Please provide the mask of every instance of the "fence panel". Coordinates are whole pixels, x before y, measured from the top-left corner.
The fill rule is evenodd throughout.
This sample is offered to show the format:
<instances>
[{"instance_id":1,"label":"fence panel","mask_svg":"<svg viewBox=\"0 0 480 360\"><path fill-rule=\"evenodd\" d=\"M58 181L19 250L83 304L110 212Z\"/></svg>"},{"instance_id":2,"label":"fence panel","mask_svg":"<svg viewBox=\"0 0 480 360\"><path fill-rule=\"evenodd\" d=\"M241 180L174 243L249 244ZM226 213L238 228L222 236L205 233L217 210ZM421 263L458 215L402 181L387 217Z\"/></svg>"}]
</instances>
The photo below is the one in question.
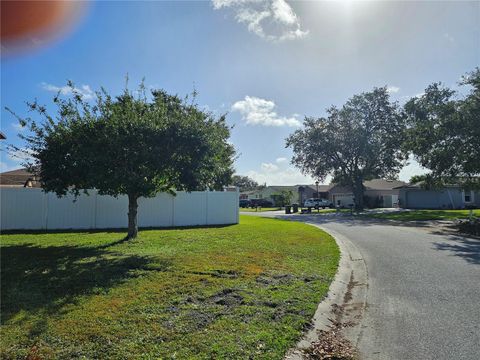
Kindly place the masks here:
<instances>
[{"instance_id":1,"label":"fence panel","mask_svg":"<svg viewBox=\"0 0 480 360\"><path fill-rule=\"evenodd\" d=\"M120 196L116 198L112 196L105 196L97 194L96 213L96 217L95 228L101 229L102 228L122 228L127 226L128 222L127 213L128 215L128 197L124 195Z\"/></svg>"},{"instance_id":2,"label":"fence panel","mask_svg":"<svg viewBox=\"0 0 480 360\"><path fill-rule=\"evenodd\" d=\"M153 198L143 198L139 199L138 223L140 227L169 227L174 226L173 212L174 198L172 195L162 193Z\"/></svg>"},{"instance_id":3,"label":"fence panel","mask_svg":"<svg viewBox=\"0 0 480 360\"><path fill-rule=\"evenodd\" d=\"M45 193L38 189L14 188L1 189L0 195L1 209L1 229L25 229L29 230L46 229L46 208L47 202Z\"/></svg>"},{"instance_id":4,"label":"fence panel","mask_svg":"<svg viewBox=\"0 0 480 360\"><path fill-rule=\"evenodd\" d=\"M127 196L112 197L99 195L96 190L89 190L89 195L81 194L74 203L72 194L59 199L53 192L46 194L39 189L23 188L0 188L1 215L0 220L1 230L24 230L59 229L89 229L122 228L127 227L128 200ZM238 205L238 191L202 192L193 192L189 193L181 191L174 196L162 193L153 198L139 198L138 221L139 227L162 227L231 224L238 223L239 210Z\"/></svg>"},{"instance_id":5,"label":"fence panel","mask_svg":"<svg viewBox=\"0 0 480 360\"><path fill-rule=\"evenodd\" d=\"M89 195L83 194L76 199L71 195L59 198L53 193L49 193L45 195L47 204L46 207L46 229L88 229L95 228L95 212L96 192L90 190Z\"/></svg>"},{"instance_id":6,"label":"fence panel","mask_svg":"<svg viewBox=\"0 0 480 360\"><path fill-rule=\"evenodd\" d=\"M211 225L225 224L234 223L238 223L239 209L239 197L238 192L208 192L207 197L207 220L206 224Z\"/></svg>"},{"instance_id":7,"label":"fence panel","mask_svg":"<svg viewBox=\"0 0 480 360\"><path fill-rule=\"evenodd\" d=\"M207 214L206 210L207 202L206 203L207 192L195 192L187 193L182 191L176 193L174 204L174 226L190 226L207 224Z\"/></svg>"}]
</instances>

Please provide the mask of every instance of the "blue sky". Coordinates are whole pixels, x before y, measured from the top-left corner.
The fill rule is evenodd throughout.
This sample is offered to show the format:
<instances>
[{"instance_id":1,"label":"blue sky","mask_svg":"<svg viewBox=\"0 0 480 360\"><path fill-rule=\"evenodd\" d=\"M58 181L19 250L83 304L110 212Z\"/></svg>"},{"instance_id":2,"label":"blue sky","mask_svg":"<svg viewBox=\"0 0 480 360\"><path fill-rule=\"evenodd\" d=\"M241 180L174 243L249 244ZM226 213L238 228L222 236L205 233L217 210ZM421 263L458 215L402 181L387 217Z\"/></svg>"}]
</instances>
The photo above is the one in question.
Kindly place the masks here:
<instances>
[{"instance_id":1,"label":"blue sky","mask_svg":"<svg viewBox=\"0 0 480 360\"><path fill-rule=\"evenodd\" d=\"M55 90L65 85L67 79L72 79L87 97L102 85L114 94L122 90L127 72L132 86L145 77L147 86L163 88L172 93L187 94L195 87L199 91L198 103L217 113L228 112L228 122L234 126L231 139L239 154L236 164L237 173L251 176L260 182L271 184L294 184L313 181L288 164L292 154L284 145L284 139L301 124L303 116L322 116L331 104L340 105L354 94L370 90L375 86L390 86L392 98L401 102L422 92L427 85L437 80L455 88L461 75L480 65L480 2L355 2L351 1L301 2L238 0L216 0L212 2L91 2L82 20L67 34L38 51L1 58L1 127L11 143L17 143L15 120L2 107L7 106L24 116L26 109L24 102L36 98L45 103L50 103ZM2 151L0 161L1 171L17 168L19 162ZM414 163L401 172L400 179L405 180L422 170Z\"/></svg>"}]
</instances>

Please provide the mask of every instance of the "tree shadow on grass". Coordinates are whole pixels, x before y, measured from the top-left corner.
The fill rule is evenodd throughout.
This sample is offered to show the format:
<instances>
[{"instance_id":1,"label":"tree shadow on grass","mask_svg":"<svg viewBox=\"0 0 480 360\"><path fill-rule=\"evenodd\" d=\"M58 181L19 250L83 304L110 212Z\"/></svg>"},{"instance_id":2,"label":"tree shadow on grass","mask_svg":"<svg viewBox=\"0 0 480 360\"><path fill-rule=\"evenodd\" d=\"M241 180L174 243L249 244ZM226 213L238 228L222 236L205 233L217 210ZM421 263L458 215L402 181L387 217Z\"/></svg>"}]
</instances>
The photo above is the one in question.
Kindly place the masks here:
<instances>
[{"instance_id":1,"label":"tree shadow on grass","mask_svg":"<svg viewBox=\"0 0 480 360\"><path fill-rule=\"evenodd\" d=\"M106 248L117 243L117 242L95 247L57 246L42 247L26 244L1 247L1 324L7 322L20 312L32 313L59 314L65 305L75 303L78 296L104 293L109 289L119 284L148 271L166 271L170 265L167 260L163 261L153 260L147 257L132 255L126 255L106 250Z\"/></svg>"},{"instance_id":2,"label":"tree shadow on grass","mask_svg":"<svg viewBox=\"0 0 480 360\"><path fill-rule=\"evenodd\" d=\"M476 239L469 238L456 236L450 236L449 239L452 242L436 242L434 245L437 250L445 250L449 251L453 253L452 255L461 257L469 263L477 265L480 265L480 240Z\"/></svg>"},{"instance_id":3,"label":"tree shadow on grass","mask_svg":"<svg viewBox=\"0 0 480 360\"><path fill-rule=\"evenodd\" d=\"M47 230L43 229L32 230L28 229L4 230L1 231L0 234L4 235L23 234L28 234L32 235L41 234L49 234L74 233L87 234L106 233L110 233L127 234L128 229L124 228L102 228L98 229L51 229ZM182 230L197 229L220 228L225 228L233 226L238 224L233 223L231 224L223 224L201 225L170 226L158 227L139 227L139 232L154 230Z\"/></svg>"}]
</instances>

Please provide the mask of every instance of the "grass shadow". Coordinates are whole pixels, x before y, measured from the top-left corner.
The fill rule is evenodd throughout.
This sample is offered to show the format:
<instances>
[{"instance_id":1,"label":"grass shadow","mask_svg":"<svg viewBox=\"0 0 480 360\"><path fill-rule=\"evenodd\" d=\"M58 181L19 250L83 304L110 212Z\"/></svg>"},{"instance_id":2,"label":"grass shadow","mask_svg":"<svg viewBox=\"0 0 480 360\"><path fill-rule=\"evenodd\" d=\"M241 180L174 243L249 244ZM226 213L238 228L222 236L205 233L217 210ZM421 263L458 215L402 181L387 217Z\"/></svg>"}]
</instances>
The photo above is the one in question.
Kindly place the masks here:
<instances>
[{"instance_id":1,"label":"grass shadow","mask_svg":"<svg viewBox=\"0 0 480 360\"><path fill-rule=\"evenodd\" d=\"M45 234L76 233L86 234L105 233L110 233L127 234L127 228L105 228L101 229L53 229L47 230L43 229L35 230L24 229L8 230L1 230L0 235L28 234L35 235ZM203 225L176 226L172 227L139 227L139 231L158 230L183 230L205 228L221 228L233 226L238 224L233 223L231 224Z\"/></svg>"},{"instance_id":2,"label":"grass shadow","mask_svg":"<svg viewBox=\"0 0 480 360\"><path fill-rule=\"evenodd\" d=\"M49 314L59 313L65 305L75 303L78 296L99 293L103 293L116 285L136 276L143 271L163 271L169 268L169 264L155 261L155 265L149 265L152 260L147 257L121 254L106 250L107 247L115 245L118 241L97 247L55 246L41 247L28 244L1 247L1 324L7 322L17 314L21 312L31 313L42 312Z\"/></svg>"}]
</instances>

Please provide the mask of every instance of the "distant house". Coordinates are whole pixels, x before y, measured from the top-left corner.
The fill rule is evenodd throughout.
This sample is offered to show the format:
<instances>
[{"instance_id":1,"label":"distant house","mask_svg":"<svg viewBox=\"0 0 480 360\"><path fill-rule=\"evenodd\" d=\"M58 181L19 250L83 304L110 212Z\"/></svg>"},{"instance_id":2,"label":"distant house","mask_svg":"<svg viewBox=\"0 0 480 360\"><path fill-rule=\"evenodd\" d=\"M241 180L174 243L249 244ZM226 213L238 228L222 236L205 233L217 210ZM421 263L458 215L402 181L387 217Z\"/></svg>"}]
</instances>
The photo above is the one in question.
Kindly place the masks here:
<instances>
[{"instance_id":1,"label":"distant house","mask_svg":"<svg viewBox=\"0 0 480 360\"><path fill-rule=\"evenodd\" d=\"M301 206L308 198L314 198L329 199L329 192L335 185L329 185L319 184L317 189L317 185L301 185L297 187L298 191L298 202Z\"/></svg>"},{"instance_id":2,"label":"distant house","mask_svg":"<svg viewBox=\"0 0 480 360\"><path fill-rule=\"evenodd\" d=\"M244 192L240 193L240 199L250 200L259 199L264 199L269 201L276 206L275 200L276 200L274 195L278 195L283 191L292 191L293 196L292 197L292 203L298 203L298 186L268 186L262 189Z\"/></svg>"},{"instance_id":3,"label":"distant house","mask_svg":"<svg viewBox=\"0 0 480 360\"><path fill-rule=\"evenodd\" d=\"M398 203L399 193L398 187L406 185L404 181L380 179L375 179L371 180L363 181L364 189L364 202L365 206L374 208L379 207L384 207L388 208L393 207ZM329 191L329 199L333 204L347 207L354 204L354 197L353 190L349 187L338 185L334 185Z\"/></svg>"},{"instance_id":4,"label":"distant house","mask_svg":"<svg viewBox=\"0 0 480 360\"><path fill-rule=\"evenodd\" d=\"M283 190L292 191L294 195L291 202L303 205L305 201L310 198L318 198L330 200L334 205L338 205L342 207L348 207L354 203L354 197L352 188L335 184L326 185L322 184L317 185L313 184L309 185L281 186L269 186L263 189L240 193L240 199L252 200L253 199L265 199L270 201L275 204L275 199L271 195L279 194ZM398 187L406 185L405 182L394 180L375 179L364 182L365 205L368 207L394 207L398 202L399 191Z\"/></svg>"},{"instance_id":5,"label":"distant house","mask_svg":"<svg viewBox=\"0 0 480 360\"><path fill-rule=\"evenodd\" d=\"M19 169L0 173L0 187L24 187L37 188L41 187L40 184L40 178L36 175L30 172L26 169L22 168L23 169Z\"/></svg>"},{"instance_id":6,"label":"distant house","mask_svg":"<svg viewBox=\"0 0 480 360\"><path fill-rule=\"evenodd\" d=\"M330 190L328 199L336 206L344 207L348 207L354 204L354 198L353 191L350 187L339 185L334 185Z\"/></svg>"},{"instance_id":7,"label":"distant house","mask_svg":"<svg viewBox=\"0 0 480 360\"><path fill-rule=\"evenodd\" d=\"M480 207L480 191L466 191L457 185L446 186L440 189L430 190L423 188L421 183L404 185L398 188L399 192L400 207L414 209L462 209L470 205L472 205Z\"/></svg>"}]
</instances>

